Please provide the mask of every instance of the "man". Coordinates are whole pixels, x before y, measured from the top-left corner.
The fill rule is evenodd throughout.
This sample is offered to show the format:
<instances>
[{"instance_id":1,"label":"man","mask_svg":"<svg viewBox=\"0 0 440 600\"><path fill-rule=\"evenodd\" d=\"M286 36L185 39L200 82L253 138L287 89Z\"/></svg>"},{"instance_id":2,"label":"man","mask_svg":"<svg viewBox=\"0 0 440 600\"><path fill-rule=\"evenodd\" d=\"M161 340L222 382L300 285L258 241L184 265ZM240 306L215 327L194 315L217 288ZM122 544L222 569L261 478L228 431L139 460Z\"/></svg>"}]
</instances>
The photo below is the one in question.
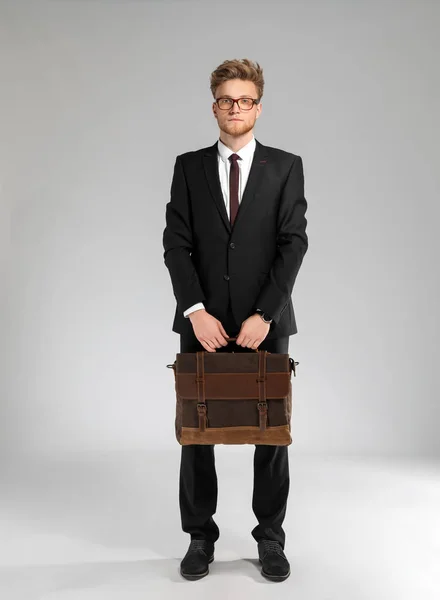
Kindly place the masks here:
<instances>
[{"instance_id":1,"label":"man","mask_svg":"<svg viewBox=\"0 0 440 600\"><path fill-rule=\"evenodd\" d=\"M163 233L164 261L169 271L177 304L172 330L180 334L180 352L248 351L257 348L271 352L289 353L289 336L298 332L291 297L294 283L308 246L303 167L301 157L283 150L263 145L253 136L253 128L262 111L263 73L258 64L244 59L223 62L211 75L212 109L220 130L219 140L212 146L177 156L171 188L171 198L166 207L166 226ZM219 529L213 518L217 505L217 480L213 445L182 445L181 455L179 499L183 531L190 533L191 541L180 568L181 575L192 580L205 576L214 557L214 545L219 537ZM290 573L290 565L284 553L285 535L282 525L285 516L289 487L288 446L256 445L254 457L254 483L252 507L259 524L252 530L264 576L277 581L286 579ZM236 336L235 344L225 339Z\"/></svg>"}]
</instances>

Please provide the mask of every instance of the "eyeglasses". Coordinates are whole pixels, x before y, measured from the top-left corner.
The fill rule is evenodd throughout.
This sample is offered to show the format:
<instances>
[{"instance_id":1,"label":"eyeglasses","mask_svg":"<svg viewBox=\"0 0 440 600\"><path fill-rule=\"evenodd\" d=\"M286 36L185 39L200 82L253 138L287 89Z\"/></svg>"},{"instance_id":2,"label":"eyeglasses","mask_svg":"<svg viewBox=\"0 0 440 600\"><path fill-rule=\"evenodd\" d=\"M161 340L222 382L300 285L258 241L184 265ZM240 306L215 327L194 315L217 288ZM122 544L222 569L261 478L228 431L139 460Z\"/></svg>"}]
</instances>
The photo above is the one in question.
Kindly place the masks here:
<instances>
[{"instance_id":1,"label":"eyeglasses","mask_svg":"<svg viewBox=\"0 0 440 600\"><path fill-rule=\"evenodd\" d=\"M234 102L237 102L238 107L242 110L251 110L254 104L258 104L260 100L249 98L241 98L235 99L226 97L222 97L215 100L215 101L220 110L230 110L233 106Z\"/></svg>"}]
</instances>

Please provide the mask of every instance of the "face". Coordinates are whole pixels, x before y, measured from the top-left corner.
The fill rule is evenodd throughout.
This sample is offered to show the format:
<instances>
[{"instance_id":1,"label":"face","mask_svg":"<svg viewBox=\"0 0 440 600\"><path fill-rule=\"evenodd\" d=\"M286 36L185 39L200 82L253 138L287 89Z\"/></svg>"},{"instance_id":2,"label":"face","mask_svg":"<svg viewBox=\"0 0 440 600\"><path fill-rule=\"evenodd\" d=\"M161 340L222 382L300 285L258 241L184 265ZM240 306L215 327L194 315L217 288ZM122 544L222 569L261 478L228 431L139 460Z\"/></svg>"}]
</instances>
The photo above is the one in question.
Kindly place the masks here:
<instances>
[{"instance_id":1,"label":"face","mask_svg":"<svg viewBox=\"0 0 440 600\"><path fill-rule=\"evenodd\" d=\"M238 107L237 101L232 107L226 110L220 109L214 101L212 108L220 130L231 136L236 137L244 135L254 128L255 122L262 109L262 104L254 104L251 110L244 110ZM257 99L257 89L254 83L250 81L245 81L238 79L234 79L222 83L216 90L215 97L217 99L224 97L238 98L243 97Z\"/></svg>"}]
</instances>

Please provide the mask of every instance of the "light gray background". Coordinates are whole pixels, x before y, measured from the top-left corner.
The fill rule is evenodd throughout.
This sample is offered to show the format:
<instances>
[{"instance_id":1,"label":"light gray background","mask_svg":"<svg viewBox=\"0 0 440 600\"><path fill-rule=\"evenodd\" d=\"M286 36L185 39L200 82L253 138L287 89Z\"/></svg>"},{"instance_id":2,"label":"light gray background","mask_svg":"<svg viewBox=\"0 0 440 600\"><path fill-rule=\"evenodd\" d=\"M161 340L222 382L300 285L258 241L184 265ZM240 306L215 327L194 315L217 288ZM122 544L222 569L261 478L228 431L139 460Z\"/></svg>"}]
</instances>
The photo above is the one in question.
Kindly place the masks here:
<instances>
[{"instance_id":1,"label":"light gray background","mask_svg":"<svg viewBox=\"0 0 440 600\"><path fill-rule=\"evenodd\" d=\"M163 262L162 234L175 154L215 143L219 131L211 111L209 74L223 59L247 56L263 65L266 83L262 113L254 132L259 141L303 156L311 243L292 293L300 331L290 338L290 352L299 362L293 423L296 451L439 455L439 255L439 161L438 2L400 3L340 2L207 4L200 2L55 2L1 3L2 98L1 129L2 366L1 441L4 452L61 453L95 448L173 446L173 372L164 366L174 360L179 336L171 331L175 302L168 272Z\"/></svg>"},{"instance_id":2,"label":"light gray background","mask_svg":"<svg viewBox=\"0 0 440 600\"><path fill-rule=\"evenodd\" d=\"M263 66L266 85L255 135L260 142L299 154L303 158L308 212L309 247L292 293L299 332L290 338L290 354L300 363L294 384L292 467L295 500L317 471L299 467L315 457L354 457L436 461L440 455L439 360L439 70L439 2L157 2L35 1L0 2L0 170L1 366L0 443L4 511L2 560L7 564L39 562L42 538L51 564L68 557L109 558L98 544L138 549L147 539L154 557L170 550L163 536L178 532L177 479L180 451L174 436L174 373L165 367L179 350L179 336L171 331L175 305L169 274L163 262L162 235L175 155L215 143L219 132L211 110L210 72L225 59L249 57ZM251 448L217 447L217 455L225 486L244 494L250 512ZM301 499L308 511L341 478L325 476ZM142 512L148 504L168 509L166 523ZM426 574L413 588L428 598L431 580ZM247 465L247 480L230 474L238 459ZM429 497L433 507L440 498L437 464L437 470ZM440 535L438 513L433 511L427 535ZM346 573L358 573L348 546L344 555ZM338 527L328 534L328 556L335 555L331 539L341 538ZM182 533L173 552L181 557L188 538ZM76 590L47 598L90 598ZM319 573L333 590L342 590L326 571ZM316 599L315 574L304 570L310 577L308 592ZM355 582L346 592L350 599L363 597ZM402 523L392 531L408 531L408 517L402 513ZM328 527L335 522L335 512L321 515ZM69 511L79 506L88 517L74 518ZM379 571L368 582L392 581ZM408 485L424 495L415 474ZM255 524L248 513L243 537ZM417 499L399 489L395 498ZM67 513L70 527L56 529ZM26 527L41 523L38 535ZM386 510L381 527L391 522ZM354 491L368 479L353 482ZM236 523L244 523L240 506ZM403 589L414 598L407 580ZM432 565L422 554L424 569ZM316 546L326 542L317 534ZM138 527L137 514L146 520Z\"/></svg>"}]
</instances>

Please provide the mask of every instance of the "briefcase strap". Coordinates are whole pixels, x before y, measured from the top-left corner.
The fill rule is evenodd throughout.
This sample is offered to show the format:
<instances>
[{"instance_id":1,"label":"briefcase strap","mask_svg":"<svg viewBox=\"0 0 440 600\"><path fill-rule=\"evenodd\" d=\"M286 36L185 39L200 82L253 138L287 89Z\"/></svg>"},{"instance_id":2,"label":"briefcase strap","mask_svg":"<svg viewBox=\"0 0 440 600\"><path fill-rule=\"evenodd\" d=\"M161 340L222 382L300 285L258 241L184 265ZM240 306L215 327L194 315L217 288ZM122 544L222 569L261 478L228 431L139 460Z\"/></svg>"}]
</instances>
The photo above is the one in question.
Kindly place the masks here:
<instances>
[{"instance_id":1,"label":"briefcase strap","mask_svg":"<svg viewBox=\"0 0 440 600\"><path fill-rule=\"evenodd\" d=\"M257 380L259 384L259 402L257 403L257 407L259 411L259 421L260 431L265 431L267 424L267 403L266 380L266 366L267 362L266 359L268 352L264 350L265 351L259 351L259 371Z\"/></svg>"},{"instance_id":2,"label":"briefcase strap","mask_svg":"<svg viewBox=\"0 0 440 600\"><path fill-rule=\"evenodd\" d=\"M198 399L197 408L199 419L199 431L205 431L207 424L207 417L206 413L207 411L205 390L204 367L204 360L205 352L200 351L196 353L197 359L197 374L196 379L198 391Z\"/></svg>"}]
</instances>

